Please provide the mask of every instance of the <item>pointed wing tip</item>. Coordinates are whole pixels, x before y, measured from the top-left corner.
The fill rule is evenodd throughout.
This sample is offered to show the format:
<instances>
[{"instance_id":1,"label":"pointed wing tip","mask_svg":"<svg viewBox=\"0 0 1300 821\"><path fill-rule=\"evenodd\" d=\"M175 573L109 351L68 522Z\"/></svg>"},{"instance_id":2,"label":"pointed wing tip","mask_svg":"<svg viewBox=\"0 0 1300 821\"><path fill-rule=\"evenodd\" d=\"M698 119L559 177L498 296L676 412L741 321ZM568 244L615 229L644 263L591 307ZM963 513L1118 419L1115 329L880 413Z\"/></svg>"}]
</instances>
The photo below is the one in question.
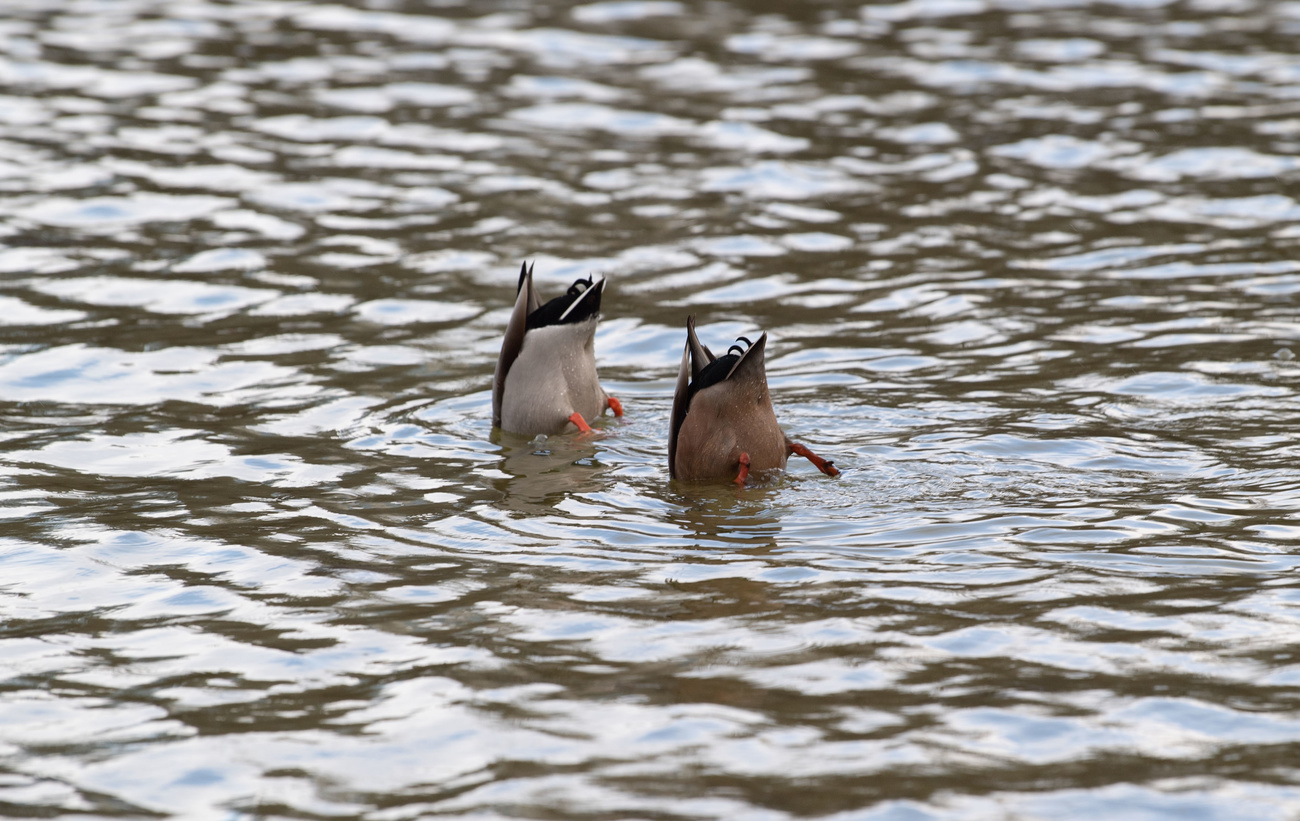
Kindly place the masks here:
<instances>
[{"instance_id":1,"label":"pointed wing tip","mask_svg":"<svg viewBox=\"0 0 1300 821\"><path fill-rule=\"evenodd\" d=\"M689 359L692 381L713 359L711 352L701 344L696 333L695 324L696 314L690 314L687 318L687 334L685 359Z\"/></svg>"},{"instance_id":2,"label":"pointed wing tip","mask_svg":"<svg viewBox=\"0 0 1300 821\"><path fill-rule=\"evenodd\" d=\"M529 280L531 278L532 272L526 259L521 264L521 265L516 292L517 294L522 291L525 285Z\"/></svg>"}]
</instances>

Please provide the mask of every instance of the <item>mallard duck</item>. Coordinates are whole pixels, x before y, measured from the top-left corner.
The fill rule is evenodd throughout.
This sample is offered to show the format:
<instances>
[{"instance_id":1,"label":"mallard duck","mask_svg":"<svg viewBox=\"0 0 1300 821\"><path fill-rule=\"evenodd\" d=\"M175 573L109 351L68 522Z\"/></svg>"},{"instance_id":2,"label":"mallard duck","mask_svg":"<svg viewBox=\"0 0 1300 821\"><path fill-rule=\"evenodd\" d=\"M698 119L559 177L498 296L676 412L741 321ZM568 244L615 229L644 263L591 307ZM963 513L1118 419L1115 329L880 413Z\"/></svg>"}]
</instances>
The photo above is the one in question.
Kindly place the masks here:
<instances>
[{"instance_id":1,"label":"mallard duck","mask_svg":"<svg viewBox=\"0 0 1300 821\"><path fill-rule=\"evenodd\" d=\"M743 337L719 358L697 340L694 315L687 318L687 340L681 361L672 410L669 443L669 469L671 478L688 481L729 479L743 486L751 473L783 469L791 453L808 458L821 472L834 477L840 473L831 462L818 456L803 445L792 442L779 427L771 401L766 378L764 356L767 333L753 343Z\"/></svg>"},{"instance_id":2,"label":"mallard duck","mask_svg":"<svg viewBox=\"0 0 1300 821\"><path fill-rule=\"evenodd\" d=\"M533 266L523 263L518 281L516 301L506 329L495 373L493 388L493 424L503 430L527 435L560 433L573 428L587 434L591 422L608 408L617 416L623 416L622 403L607 394L599 384L594 357L594 339L605 280L577 279L564 294L543 304L533 281Z\"/></svg>"}]
</instances>

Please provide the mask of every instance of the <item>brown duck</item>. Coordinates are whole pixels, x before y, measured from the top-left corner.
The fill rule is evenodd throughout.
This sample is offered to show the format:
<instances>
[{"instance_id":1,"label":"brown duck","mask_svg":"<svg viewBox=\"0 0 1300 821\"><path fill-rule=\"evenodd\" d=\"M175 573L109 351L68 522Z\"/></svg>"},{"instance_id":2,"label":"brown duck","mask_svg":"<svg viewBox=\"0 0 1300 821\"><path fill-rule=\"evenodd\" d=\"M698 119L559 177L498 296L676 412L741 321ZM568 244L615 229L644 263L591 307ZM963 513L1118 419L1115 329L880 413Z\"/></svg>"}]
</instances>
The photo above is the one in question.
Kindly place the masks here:
<instances>
[{"instance_id":1,"label":"brown duck","mask_svg":"<svg viewBox=\"0 0 1300 821\"><path fill-rule=\"evenodd\" d=\"M743 486L750 473L783 469L791 453L808 458L821 472L834 477L840 473L831 462L821 458L804 446L790 441L780 428L773 409L766 380L764 356L766 332L754 343L743 337L719 358L697 340L694 315L687 318L687 340L681 361L672 410L669 444L669 467L671 478L689 481L730 479Z\"/></svg>"},{"instance_id":2,"label":"brown duck","mask_svg":"<svg viewBox=\"0 0 1300 821\"><path fill-rule=\"evenodd\" d=\"M515 305L509 320L495 372L493 388L493 424L503 430L528 435L561 433L567 430L591 431L589 423L609 408L619 417L623 414L621 403L606 393L599 384L594 357L594 339L605 280L577 279L565 294L543 303L533 281L533 268L526 263L521 267Z\"/></svg>"}]
</instances>

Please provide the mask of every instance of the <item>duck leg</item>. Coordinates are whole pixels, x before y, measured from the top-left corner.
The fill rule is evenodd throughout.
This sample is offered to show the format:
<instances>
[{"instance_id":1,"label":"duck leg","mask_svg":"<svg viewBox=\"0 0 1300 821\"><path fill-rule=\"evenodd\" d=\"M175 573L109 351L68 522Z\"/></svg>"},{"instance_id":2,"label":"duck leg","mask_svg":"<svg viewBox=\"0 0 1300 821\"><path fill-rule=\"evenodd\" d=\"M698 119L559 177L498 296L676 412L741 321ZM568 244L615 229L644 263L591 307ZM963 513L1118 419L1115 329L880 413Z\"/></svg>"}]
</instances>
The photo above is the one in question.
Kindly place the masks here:
<instances>
[{"instance_id":1,"label":"duck leg","mask_svg":"<svg viewBox=\"0 0 1300 821\"><path fill-rule=\"evenodd\" d=\"M739 470L735 482L739 487L744 487L748 476L751 463L750 457L747 452L742 452L739 457Z\"/></svg>"},{"instance_id":2,"label":"duck leg","mask_svg":"<svg viewBox=\"0 0 1300 821\"><path fill-rule=\"evenodd\" d=\"M820 457L803 445L795 442L788 442L787 444L790 454L797 455L807 458L819 471L830 476L835 476L839 475L840 471L834 467L833 462Z\"/></svg>"},{"instance_id":3,"label":"duck leg","mask_svg":"<svg viewBox=\"0 0 1300 821\"><path fill-rule=\"evenodd\" d=\"M625 414L621 402L616 398L611 396L607 398L607 405L613 412L616 417L621 417Z\"/></svg>"},{"instance_id":4,"label":"duck leg","mask_svg":"<svg viewBox=\"0 0 1300 821\"><path fill-rule=\"evenodd\" d=\"M575 411L568 417L569 421L575 425L579 430L581 434L586 434L591 432L592 430L590 426L582 416L580 413Z\"/></svg>"}]
</instances>

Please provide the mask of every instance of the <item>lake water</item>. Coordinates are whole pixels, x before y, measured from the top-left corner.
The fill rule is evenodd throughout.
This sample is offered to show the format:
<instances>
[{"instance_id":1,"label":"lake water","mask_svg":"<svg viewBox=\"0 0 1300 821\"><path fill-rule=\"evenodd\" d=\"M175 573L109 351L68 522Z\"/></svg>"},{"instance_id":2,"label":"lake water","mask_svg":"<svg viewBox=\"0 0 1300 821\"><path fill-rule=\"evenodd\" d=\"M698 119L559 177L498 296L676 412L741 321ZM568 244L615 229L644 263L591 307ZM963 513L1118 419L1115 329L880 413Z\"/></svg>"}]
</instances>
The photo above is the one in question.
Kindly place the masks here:
<instances>
[{"instance_id":1,"label":"lake water","mask_svg":"<svg viewBox=\"0 0 1300 821\"><path fill-rule=\"evenodd\" d=\"M593 3L6 0L0 10L0 814L17 817L363 819L1251 819L1300 819L1300 187L1300 3L1262 0L912 0L891 4L621 0ZM787 432L843 469L835 480L796 459L782 479L748 488L670 483L665 455L672 393L690 312L713 349L765 330L773 402ZM603 382L628 410L593 436L528 439L491 430L491 376L524 258L547 295L592 272L609 278L596 346Z\"/></svg>"}]
</instances>

